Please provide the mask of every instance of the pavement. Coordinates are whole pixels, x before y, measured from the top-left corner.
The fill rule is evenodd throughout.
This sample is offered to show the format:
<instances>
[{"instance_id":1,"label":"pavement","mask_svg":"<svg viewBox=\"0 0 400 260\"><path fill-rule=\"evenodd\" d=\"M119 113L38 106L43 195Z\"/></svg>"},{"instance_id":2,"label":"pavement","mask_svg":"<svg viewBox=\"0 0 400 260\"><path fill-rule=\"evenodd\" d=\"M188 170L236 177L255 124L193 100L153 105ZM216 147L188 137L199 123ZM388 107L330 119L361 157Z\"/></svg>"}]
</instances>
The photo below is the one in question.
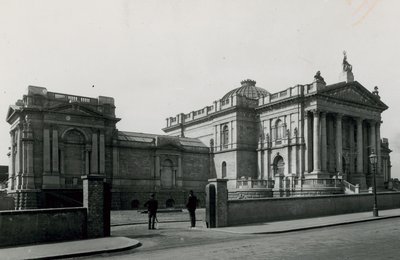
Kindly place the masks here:
<instances>
[{"instance_id":1,"label":"pavement","mask_svg":"<svg viewBox=\"0 0 400 260\"><path fill-rule=\"evenodd\" d=\"M130 238L118 236L112 236L110 237L64 242L11 247L0 249L0 259L54 259L76 257L115 252L132 249L141 246L140 241ZM382 210L379 211L379 217L373 217L371 212L366 212L338 215L312 218L270 222L228 227L210 229L206 229L202 217L205 209L201 209L198 213L200 225L196 229L201 232L208 232L207 236L214 236L216 233L225 232L236 234L273 234L334 226L392 218L400 217L400 209ZM111 219L112 223L112 229L127 225L144 225L143 220L147 217L145 214L135 213L131 211L118 211L112 213ZM184 221L188 222L187 212L177 212L173 213L158 214L160 225L164 223L179 222ZM143 234L136 233L139 239ZM188 230L188 236L192 235Z\"/></svg>"}]
</instances>

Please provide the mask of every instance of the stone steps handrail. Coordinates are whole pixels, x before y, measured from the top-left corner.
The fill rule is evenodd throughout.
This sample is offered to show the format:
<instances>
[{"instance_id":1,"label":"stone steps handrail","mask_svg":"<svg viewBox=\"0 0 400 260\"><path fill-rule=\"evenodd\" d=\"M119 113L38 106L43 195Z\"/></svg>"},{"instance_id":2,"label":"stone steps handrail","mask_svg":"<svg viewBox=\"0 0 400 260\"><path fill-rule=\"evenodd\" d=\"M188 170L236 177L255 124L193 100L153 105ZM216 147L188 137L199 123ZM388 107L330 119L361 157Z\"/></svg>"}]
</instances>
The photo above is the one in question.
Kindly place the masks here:
<instances>
[{"instance_id":1,"label":"stone steps handrail","mask_svg":"<svg viewBox=\"0 0 400 260\"><path fill-rule=\"evenodd\" d=\"M360 193L359 186L359 184L354 185L349 182L345 180L342 180L342 182L344 189L345 192L348 191L351 193L357 194Z\"/></svg>"}]
</instances>

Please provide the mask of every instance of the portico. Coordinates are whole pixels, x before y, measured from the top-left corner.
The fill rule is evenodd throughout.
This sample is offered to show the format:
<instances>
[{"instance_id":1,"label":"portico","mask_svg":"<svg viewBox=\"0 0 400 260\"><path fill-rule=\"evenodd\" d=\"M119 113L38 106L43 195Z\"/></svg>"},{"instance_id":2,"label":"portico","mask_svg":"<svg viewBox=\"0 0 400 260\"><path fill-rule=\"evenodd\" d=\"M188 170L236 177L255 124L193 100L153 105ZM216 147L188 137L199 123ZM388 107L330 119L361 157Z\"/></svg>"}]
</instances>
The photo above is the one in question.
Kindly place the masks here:
<instances>
[{"instance_id":1,"label":"portico","mask_svg":"<svg viewBox=\"0 0 400 260\"><path fill-rule=\"evenodd\" d=\"M327 110L320 110L314 109L306 111L307 117L313 119L308 121L310 126L307 129L307 134L313 138L305 138L305 145L310 150L306 156L312 156L312 159L306 158L307 161L313 161L312 166L305 171L304 176L307 179L320 178L332 178L338 176L345 180L354 184L359 184L361 189L367 189L367 176L371 172L368 166L364 171L364 160L368 161L367 155L372 151L376 151L378 144L380 129L380 119L378 116L374 117L368 116L362 113L340 113ZM367 143L363 143L363 134L368 134ZM378 170L381 163L382 162L378 162ZM334 104L336 108L338 104Z\"/></svg>"}]
</instances>

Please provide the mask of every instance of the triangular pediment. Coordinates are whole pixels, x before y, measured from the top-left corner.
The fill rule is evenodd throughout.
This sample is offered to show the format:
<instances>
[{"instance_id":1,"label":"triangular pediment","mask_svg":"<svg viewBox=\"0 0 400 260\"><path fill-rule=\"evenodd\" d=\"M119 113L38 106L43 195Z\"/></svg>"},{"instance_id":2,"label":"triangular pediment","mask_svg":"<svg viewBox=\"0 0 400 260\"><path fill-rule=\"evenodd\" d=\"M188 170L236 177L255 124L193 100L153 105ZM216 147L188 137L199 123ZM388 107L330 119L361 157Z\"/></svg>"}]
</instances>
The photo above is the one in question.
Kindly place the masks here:
<instances>
[{"instance_id":1,"label":"triangular pediment","mask_svg":"<svg viewBox=\"0 0 400 260\"><path fill-rule=\"evenodd\" d=\"M56 106L49 109L50 112L56 112L74 114L78 115L97 116L102 116L102 114L90 108L80 104L72 103L74 104L68 104Z\"/></svg>"},{"instance_id":2,"label":"triangular pediment","mask_svg":"<svg viewBox=\"0 0 400 260\"><path fill-rule=\"evenodd\" d=\"M16 110L19 110L19 106L13 105L11 105L11 107L10 105L7 113L6 119L7 123L11 118L13 115L14 114L18 111Z\"/></svg>"},{"instance_id":3,"label":"triangular pediment","mask_svg":"<svg viewBox=\"0 0 400 260\"><path fill-rule=\"evenodd\" d=\"M388 107L382 102L378 96L373 94L364 87L358 82L352 82L350 83L344 83L335 85L327 86L320 94L325 97L335 100L347 102L367 106L377 108L385 111Z\"/></svg>"}]
</instances>

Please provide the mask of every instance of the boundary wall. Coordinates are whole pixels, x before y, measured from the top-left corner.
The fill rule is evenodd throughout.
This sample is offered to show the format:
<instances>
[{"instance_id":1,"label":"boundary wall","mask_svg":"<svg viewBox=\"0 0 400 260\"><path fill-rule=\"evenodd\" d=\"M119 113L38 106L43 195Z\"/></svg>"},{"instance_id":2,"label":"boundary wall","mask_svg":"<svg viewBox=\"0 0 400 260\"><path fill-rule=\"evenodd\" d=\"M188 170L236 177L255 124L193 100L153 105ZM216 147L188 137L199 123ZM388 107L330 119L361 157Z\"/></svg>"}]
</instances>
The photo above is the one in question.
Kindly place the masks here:
<instances>
[{"instance_id":1,"label":"boundary wall","mask_svg":"<svg viewBox=\"0 0 400 260\"><path fill-rule=\"evenodd\" d=\"M8 246L22 244L37 243L47 241L56 241L82 239L86 237L86 226L87 212L86 208L63 208L61 209L43 209L11 211L0 211L0 246Z\"/></svg>"},{"instance_id":2,"label":"boundary wall","mask_svg":"<svg viewBox=\"0 0 400 260\"><path fill-rule=\"evenodd\" d=\"M339 195L304 196L300 197L266 198L238 199L228 200L228 193L227 184L225 179L208 179L209 183L206 188L207 199L206 202L206 220L207 226L211 228L257 223L306 218L371 211L372 212L374 198L372 193ZM382 210L387 209L400 208L400 192L378 192L377 196L378 204L377 202L378 209Z\"/></svg>"},{"instance_id":3,"label":"boundary wall","mask_svg":"<svg viewBox=\"0 0 400 260\"><path fill-rule=\"evenodd\" d=\"M331 195L307 197L275 198L250 199L244 200L228 200L228 226L261 222L265 222L315 217L322 216L353 213L368 211L372 212L373 204L373 194L353 194L349 195ZM378 201L378 209L385 209L400 208L400 192L382 192L377 195Z\"/></svg>"},{"instance_id":4,"label":"boundary wall","mask_svg":"<svg viewBox=\"0 0 400 260\"><path fill-rule=\"evenodd\" d=\"M105 175L93 175L82 176L83 184L83 207L70 208L37 209L0 211L0 247L26 244L50 242L110 236L110 216L111 200L110 187L105 181Z\"/></svg>"}]
</instances>

